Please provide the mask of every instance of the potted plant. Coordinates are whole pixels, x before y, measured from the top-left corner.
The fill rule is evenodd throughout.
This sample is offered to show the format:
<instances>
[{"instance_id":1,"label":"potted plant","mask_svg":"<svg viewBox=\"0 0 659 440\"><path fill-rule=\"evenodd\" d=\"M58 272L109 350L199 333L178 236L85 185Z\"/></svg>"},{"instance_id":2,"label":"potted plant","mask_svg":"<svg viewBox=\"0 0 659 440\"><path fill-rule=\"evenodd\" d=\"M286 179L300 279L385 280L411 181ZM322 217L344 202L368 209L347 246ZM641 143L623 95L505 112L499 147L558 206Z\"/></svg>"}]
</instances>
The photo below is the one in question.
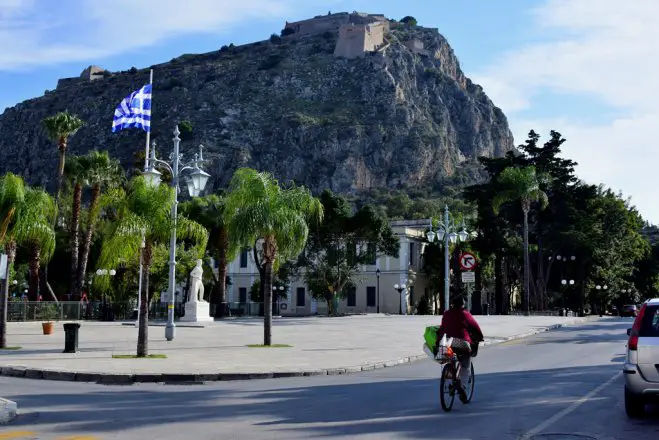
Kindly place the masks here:
<instances>
[{"instance_id":1,"label":"potted plant","mask_svg":"<svg viewBox=\"0 0 659 440\"><path fill-rule=\"evenodd\" d=\"M54 325L53 321L58 319L59 315L58 309L56 305L52 303L45 303L40 307L39 316L42 321L42 327L44 335L49 335L53 333Z\"/></svg>"}]
</instances>

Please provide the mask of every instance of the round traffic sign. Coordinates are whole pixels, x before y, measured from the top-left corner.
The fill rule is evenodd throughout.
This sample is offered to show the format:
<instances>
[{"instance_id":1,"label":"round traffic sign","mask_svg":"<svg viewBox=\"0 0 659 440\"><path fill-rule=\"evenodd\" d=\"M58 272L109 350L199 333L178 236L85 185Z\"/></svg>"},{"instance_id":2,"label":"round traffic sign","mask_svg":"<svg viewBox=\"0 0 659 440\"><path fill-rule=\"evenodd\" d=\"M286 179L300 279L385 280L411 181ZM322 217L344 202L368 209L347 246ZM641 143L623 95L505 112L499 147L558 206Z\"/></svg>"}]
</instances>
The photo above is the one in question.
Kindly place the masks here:
<instances>
[{"instance_id":1,"label":"round traffic sign","mask_svg":"<svg viewBox=\"0 0 659 440\"><path fill-rule=\"evenodd\" d=\"M469 271L474 269L477 263L476 257L472 254L468 252L465 252L461 254L460 259L460 265L463 270Z\"/></svg>"}]
</instances>

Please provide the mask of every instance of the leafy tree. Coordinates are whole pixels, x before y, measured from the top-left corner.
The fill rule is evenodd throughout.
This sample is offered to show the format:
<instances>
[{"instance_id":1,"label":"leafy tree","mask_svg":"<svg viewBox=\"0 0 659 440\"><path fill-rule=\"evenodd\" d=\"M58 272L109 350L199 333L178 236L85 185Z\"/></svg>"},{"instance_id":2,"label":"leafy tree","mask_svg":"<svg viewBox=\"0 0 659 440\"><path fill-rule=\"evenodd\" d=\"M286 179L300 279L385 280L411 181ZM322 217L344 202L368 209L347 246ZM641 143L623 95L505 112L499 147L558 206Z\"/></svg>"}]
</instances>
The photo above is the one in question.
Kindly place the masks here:
<instances>
[{"instance_id":1,"label":"leafy tree","mask_svg":"<svg viewBox=\"0 0 659 440\"><path fill-rule=\"evenodd\" d=\"M372 207L367 205L354 212L345 198L335 195L329 190L325 190L320 197L324 214L324 221L312 229L309 241L303 261L305 267L305 278L312 296L327 302L330 315L335 312L333 304L335 298L345 296L345 287L351 287L357 285L360 266L371 263L380 255L398 256L399 243L392 231L386 218L374 211Z\"/></svg>"},{"instance_id":2,"label":"leafy tree","mask_svg":"<svg viewBox=\"0 0 659 440\"><path fill-rule=\"evenodd\" d=\"M217 305L215 317L223 317L227 315L228 307L226 292L226 281L229 263L234 259L239 249L235 240L230 240L228 232L229 218L226 212L226 196L220 193L195 198L181 205L181 210L186 216L204 226L209 232L208 250L213 256L218 266L218 275L215 277L215 271L211 268L214 279L214 285L210 302Z\"/></svg>"},{"instance_id":3,"label":"leafy tree","mask_svg":"<svg viewBox=\"0 0 659 440\"><path fill-rule=\"evenodd\" d=\"M178 123L178 128L180 133L180 137L181 141L189 141L193 139L193 128L191 122L186 120L183 120Z\"/></svg>"},{"instance_id":4,"label":"leafy tree","mask_svg":"<svg viewBox=\"0 0 659 440\"><path fill-rule=\"evenodd\" d=\"M515 202L519 202L521 206L523 215L523 238L524 242L523 246L524 268L524 296L526 303L526 311L529 312L530 304L530 277L529 246L528 237L529 233L528 216L533 202L539 202L544 210L548 203L547 194L540 189L540 178L536 173L535 167L530 166L528 167L513 167L505 169L501 174L498 179L502 189L494 198L492 206L495 213L499 212L502 205L506 203Z\"/></svg>"},{"instance_id":5,"label":"leafy tree","mask_svg":"<svg viewBox=\"0 0 659 440\"><path fill-rule=\"evenodd\" d=\"M48 136L52 141L57 142L59 154L58 181L57 185L56 202L59 201L59 197L61 189L64 173L66 152L68 147L68 139L76 133L85 123L76 116L64 111L44 119L43 124Z\"/></svg>"},{"instance_id":6,"label":"leafy tree","mask_svg":"<svg viewBox=\"0 0 659 440\"><path fill-rule=\"evenodd\" d=\"M264 287L264 345L271 346L273 268L278 261L285 261L299 255L306 243L309 230L308 224L322 220L323 208L318 199L314 198L306 188L295 186L282 187L269 173L261 172L246 168L240 168L234 174L229 185L229 194L227 198L227 212L230 217L229 228L229 235L239 246L251 247L260 241L263 252L265 276L262 280Z\"/></svg>"},{"instance_id":7,"label":"leafy tree","mask_svg":"<svg viewBox=\"0 0 659 440\"><path fill-rule=\"evenodd\" d=\"M166 245L169 241L172 228L176 228L178 240L191 240L203 253L208 239L207 231L200 225L180 215L173 224L170 217L170 212L174 199L174 189L163 184L154 188L150 187L142 176L130 180L128 191L118 188L109 191L106 197L105 204L114 211L113 215L116 220L110 223L104 237L101 254L98 265L103 268L124 266L127 261L137 260L143 242L144 244L142 261L143 265L143 284L145 293L141 295L140 316L138 327L137 356L144 357L148 355L148 306L153 294L149 279L153 261L154 249L160 245ZM101 285L109 283L108 277L99 277Z\"/></svg>"},{"instance_id":8,"label":"leafy tree","mask_svg":"<svg viewBox=\"0 0 659 440\"><path fill-rule=\"evenodd\" d=\"M399 21L402 23L404 23L411 26L417 26L418 23L416 18L415 18L411 16L406 16Z\"/></svg>"}]
</instances>

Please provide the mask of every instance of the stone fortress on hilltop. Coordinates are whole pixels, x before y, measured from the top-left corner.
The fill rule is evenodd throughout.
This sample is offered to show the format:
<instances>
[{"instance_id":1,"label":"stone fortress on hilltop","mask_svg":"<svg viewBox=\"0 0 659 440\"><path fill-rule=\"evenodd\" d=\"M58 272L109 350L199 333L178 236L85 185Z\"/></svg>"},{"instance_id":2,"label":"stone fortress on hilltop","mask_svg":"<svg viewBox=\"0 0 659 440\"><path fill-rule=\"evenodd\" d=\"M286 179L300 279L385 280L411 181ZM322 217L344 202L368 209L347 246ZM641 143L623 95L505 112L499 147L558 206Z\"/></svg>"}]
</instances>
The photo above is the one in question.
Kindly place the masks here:
<instances>
[{"instance_id":1,"label":"stone fortress on hilltop","mask_svg":"<svg viewBox=\"0 0 659 440\"><path fill-rule=\"evenodd\" d=\"M286 22L282 34L288 38L303 38L327 32L338 33L338 38L334 54L335 56L350 59L362 57L367 53L376 51L385 45L385 34L390 30L390 23L384 15L355 12L351 13L344 12L326 15L291 23Z\"/></svg>"},{"instance_id":2,"label":"stone fortress on hilltop","mask_svg":"<svg viewBox=\"0 0 659 440\"><path fill-rule=\"evenodd\" d=\"M281 36L287 39L304 39L329 32L338 36L333 55L338 58L354 59L363 57L370 53L383 52L390 43L387 40L387 34L391 29L404 25L398 22L388 19L382 14L372 14L353 11L352 13L346 12L330 13L295 22L286 21ZM56 89L84 82L102 79L112 74L99 66L89 65L79 76L59 79ZM422 55L430 56L422 41L417 39L411 39L402 43L412 52Z\"/></svg>"}]
</instances>

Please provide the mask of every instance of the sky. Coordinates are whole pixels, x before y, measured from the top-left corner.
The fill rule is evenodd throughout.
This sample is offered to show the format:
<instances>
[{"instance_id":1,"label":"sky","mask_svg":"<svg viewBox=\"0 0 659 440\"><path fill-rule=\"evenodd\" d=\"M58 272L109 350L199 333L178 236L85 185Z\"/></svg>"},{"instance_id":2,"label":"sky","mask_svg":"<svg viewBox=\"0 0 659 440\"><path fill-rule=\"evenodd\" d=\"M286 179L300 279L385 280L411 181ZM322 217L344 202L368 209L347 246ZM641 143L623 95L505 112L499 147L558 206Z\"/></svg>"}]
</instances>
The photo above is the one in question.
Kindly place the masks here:
<instances>
[{"instance_id":1,"label":"sky","mask_svg":"<svg viewBox=\"0 0 659 440\"><path fill-rule=\"evenodd\" d=\"M659 25L659 0L408 0L404 2L389 0L146 0L0 0L0 110L55 88L58 78L76 76L88 65L95 64L114 71L157 64L186 53L201 53L217 50L226 43L241 44L265 39L281 30L285 23L329 12L358 11L383 14L395 20L412 14L422 26L438 28L454 48L465 74L481 85L491 100L506 113L517 145L523 142L532 128L546 139L553 128L568 139L563 148L565 155L578 162L577 174L588 183L602 183L629 198L647 220L659 224L659 203L655 202L654 176L659 160L654 128L659 124Z\"/></svg>"}]
</instances>

